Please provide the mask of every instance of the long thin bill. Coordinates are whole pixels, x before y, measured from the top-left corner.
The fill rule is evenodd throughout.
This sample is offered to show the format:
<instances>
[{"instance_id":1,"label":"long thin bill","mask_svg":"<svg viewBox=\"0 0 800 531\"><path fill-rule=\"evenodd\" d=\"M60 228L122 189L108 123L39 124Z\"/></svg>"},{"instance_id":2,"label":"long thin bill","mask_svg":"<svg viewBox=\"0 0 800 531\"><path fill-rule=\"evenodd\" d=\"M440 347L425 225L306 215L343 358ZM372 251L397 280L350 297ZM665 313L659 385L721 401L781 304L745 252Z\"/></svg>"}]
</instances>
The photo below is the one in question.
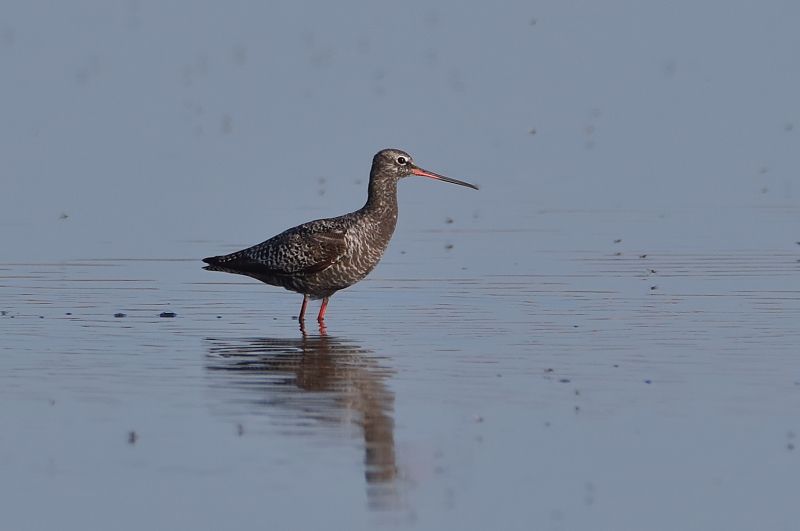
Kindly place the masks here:
<instances>
[{"instance_id":1,"label":"long thin bill","mask_svg":"<svg viewBox=\"0 0 800 531\"><path fill-rule=\"evenodd\" d=\"M444 176L439 174L422 169L418 167L413 167L410 172L414 175L427 177L429 178L446 182L463 186L478 190L478 186L462 181Z\"/></svg>"}]
</instances>

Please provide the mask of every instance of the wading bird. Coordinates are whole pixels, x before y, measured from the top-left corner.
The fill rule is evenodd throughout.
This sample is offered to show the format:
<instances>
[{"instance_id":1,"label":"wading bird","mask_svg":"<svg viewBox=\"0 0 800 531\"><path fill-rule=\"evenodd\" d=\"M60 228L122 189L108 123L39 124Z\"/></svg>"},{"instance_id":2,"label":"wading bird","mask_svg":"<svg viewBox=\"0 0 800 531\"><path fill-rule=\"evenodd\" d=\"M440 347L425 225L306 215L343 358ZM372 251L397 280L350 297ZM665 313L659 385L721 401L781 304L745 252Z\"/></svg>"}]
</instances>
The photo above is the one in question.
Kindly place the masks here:
<instances>
[{"instance_id":1,"label":"wading bird","mask_svg":"<svg viewBox=\"0 0 800 531\"><path fill-rule=\"evenodd\" d=\"M431 172L416 166L408 153L397 149L385 149L374 155L370 176L367 201L361 209L342 216L311 221L289 229L257 245L227 255L204 258L205 270L226 272L249 276L268 284L294 291L304 295L299 317L302 324L309 299L323 299L317 321L323 322L329 300L333 294L362 280L377 265L389 243L395 228L398 213L397 196L397 184L400 179L412 175L420 176L477 189L475 185Z\"/></svg>"}]
</instances>

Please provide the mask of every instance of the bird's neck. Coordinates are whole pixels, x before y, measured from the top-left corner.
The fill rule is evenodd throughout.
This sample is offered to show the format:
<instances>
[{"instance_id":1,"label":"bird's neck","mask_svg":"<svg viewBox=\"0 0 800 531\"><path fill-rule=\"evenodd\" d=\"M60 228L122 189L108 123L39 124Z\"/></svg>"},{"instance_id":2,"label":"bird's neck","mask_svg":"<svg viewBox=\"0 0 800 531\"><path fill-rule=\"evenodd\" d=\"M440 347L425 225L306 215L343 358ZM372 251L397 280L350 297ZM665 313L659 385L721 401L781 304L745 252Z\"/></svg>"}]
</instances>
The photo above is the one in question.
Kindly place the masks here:
<instances>
[{"instance_id":1,"label":"bird's neck","mask_svg":"<svg viewBox=\"0 0 800 531\"><path fill-rule=\"evenodd\" d=\"M391 213L396 217L397 209L397 181L393 179L378 179L371 177L369 185L367 202L362 209L368 213L373 213L385 215Z\"/></svg>"}]
</instances>

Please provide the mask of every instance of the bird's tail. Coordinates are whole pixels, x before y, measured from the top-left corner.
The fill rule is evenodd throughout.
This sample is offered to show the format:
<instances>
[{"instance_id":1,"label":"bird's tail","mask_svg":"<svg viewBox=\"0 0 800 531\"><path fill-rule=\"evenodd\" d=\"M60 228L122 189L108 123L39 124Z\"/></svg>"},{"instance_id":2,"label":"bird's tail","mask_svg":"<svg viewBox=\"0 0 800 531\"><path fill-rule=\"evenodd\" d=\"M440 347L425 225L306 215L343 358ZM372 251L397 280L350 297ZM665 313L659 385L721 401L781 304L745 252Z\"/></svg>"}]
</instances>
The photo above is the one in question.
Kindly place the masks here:
<instances>
[{"instance_id":1,"label":"bird's tail","mask_svg":"<svg viewBox=\"0 0 800 531\"><path fill-rule=\"evenodd\" d=\"M218 271L221 269L220 265L224 256L215 256L211 257L205 257L202 261L208 265L202 268L210 271Z\"/></svg>"}]
</instances>

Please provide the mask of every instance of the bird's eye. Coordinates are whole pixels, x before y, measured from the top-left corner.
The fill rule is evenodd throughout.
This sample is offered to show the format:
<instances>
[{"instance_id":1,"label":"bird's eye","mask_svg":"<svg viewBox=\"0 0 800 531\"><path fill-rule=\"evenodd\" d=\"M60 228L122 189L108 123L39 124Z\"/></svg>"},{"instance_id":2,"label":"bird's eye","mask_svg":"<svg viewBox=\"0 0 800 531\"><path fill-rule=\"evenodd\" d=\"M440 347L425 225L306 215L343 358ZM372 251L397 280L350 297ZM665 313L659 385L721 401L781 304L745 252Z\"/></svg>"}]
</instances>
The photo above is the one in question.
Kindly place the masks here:
<instances>
[{"instance_id":1,"label":"bird's eye","mask_svg":"<svg viewBox=\"0 0 800 531\"><path fill-rule=\"evenodd\" d=\"M405 165L407 164L407 160L406 157L400 156L396 159L396 162L400 165Z\"/></svg>"}]
</instances>

